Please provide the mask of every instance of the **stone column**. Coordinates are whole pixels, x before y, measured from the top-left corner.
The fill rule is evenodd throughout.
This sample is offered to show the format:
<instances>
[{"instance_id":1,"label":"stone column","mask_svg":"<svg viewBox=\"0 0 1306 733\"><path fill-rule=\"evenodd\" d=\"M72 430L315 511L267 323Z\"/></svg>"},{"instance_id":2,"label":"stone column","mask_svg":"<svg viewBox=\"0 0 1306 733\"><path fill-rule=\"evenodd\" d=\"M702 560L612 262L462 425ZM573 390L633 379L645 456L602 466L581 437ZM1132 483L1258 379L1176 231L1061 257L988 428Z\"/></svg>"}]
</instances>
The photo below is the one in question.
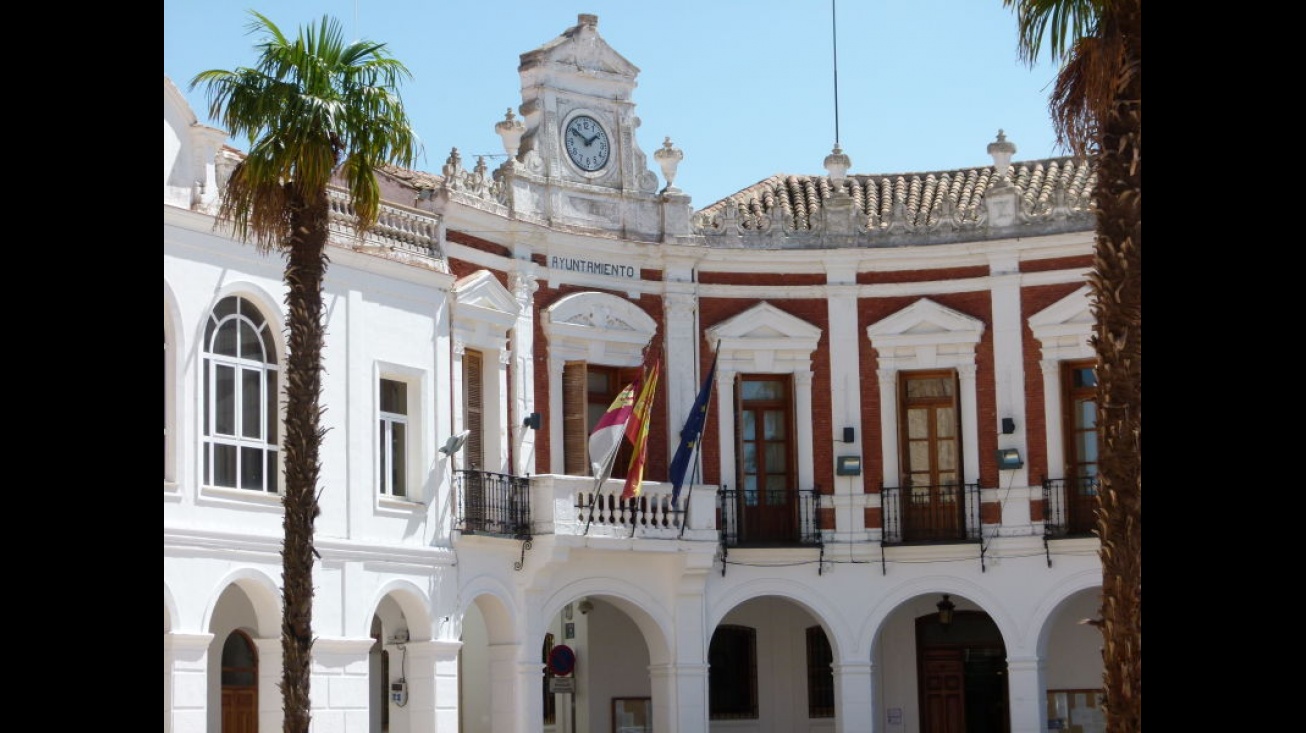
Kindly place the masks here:
<instances>
[{"instance_id":1,"label":"stone column","mask_svg":"<svg viewBox=\"0 0 1306 733\"><path fill-rule=\"evenodd\" d=\"M311 697L312 707L311 713L314 727L329 730L367 730L372 699L369 675L370 667L370 652L376 642L372 638L356 639L339 638L329 639L319 637L314 641L312 652L313 660ZM275 640L279 649L281 640ZM264 666L260 662L260 673Z\"/></svg>"},{"instance_id":2,"label":"stone column","mask_svg":"<svg viewBox=\"0 0 1306 733\"><path fill-rule=\"evenodd\" d=\"M836 661L833 666L837 705L836 718L836 733L868 733L881 727L874 724L876 714L873 696L873 666L869 661L853 660L851 661Z\"/></svg>"},{"instance_id":3,"label":"stone column","mask_svg":"<svg viewBox=\"0 0 1306 733\"><path fill-rule=\"evenodd\" d=\"M1007 664L1010 727L1011 733L1043 733L1046 725L1046 691L1044 679L1044 663L1042 658L1035 656L1008 657Z\"/></svg>"},{"instance_id":4,"label":"stone column","mask_svg":"<svg viewBox=\"0 0 1306 733\"><path fill-rule=\"evenodd\" d=\"M207 633L195 634L173 632L164 635L166 672L165 683L165 733L207 733L208 678L208 651L215 635Z\"/></svg>"},{"instance_id":5,"label":"stone column","mask_svg":"<svg viewBox=\"0 0 1306 733\"><path fill-rule=\"evenodd\" d=\"M283 664L282 641L279 637L252 640L258 655L258 710L259 730L270 731L282 730L284 725L283 697L279 686L282 681L282 668ZM310 703L316 696L310 687ZM310 714L317 712L310 709Z\"/></svg>"},{"instance_id":6,"label":"stone column","mask_svg":"<svg viewBox=\"0 0 1306 733\"><path fill-rule=\"evenodd\" d=\"M552 415L553 410L540 410L534 403L535 386L534 363L534 335L535 317L533 305L533 295L538 288L535 265L529 261L529 248L525 247L519 252L513 252L519 261L518 269L510 275L511 290L521 308L510 336L510 346L512 369L511 401L512 407L508 412L510 435L514 437L514 460L513 475L536 474L535 457L536 431L523 426L523 420L534 411L547 412ZM561 445L560 433L551 432L552 443Z\"/></svg>"}]
</instances>

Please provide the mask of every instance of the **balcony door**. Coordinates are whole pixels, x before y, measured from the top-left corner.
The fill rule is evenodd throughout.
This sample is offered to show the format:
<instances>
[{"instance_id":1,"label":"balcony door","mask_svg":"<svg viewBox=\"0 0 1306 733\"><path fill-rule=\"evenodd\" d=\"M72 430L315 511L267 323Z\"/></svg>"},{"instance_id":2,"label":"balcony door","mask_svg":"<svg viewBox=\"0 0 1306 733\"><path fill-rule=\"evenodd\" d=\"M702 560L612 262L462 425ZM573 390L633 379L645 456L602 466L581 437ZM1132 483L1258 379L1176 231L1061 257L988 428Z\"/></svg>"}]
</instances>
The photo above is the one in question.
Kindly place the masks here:
<instances>
[{"instance_id":1,"label":"balcony door","mask_svg":"<svg viewBox=\"0 0 1306 733\"><path fill-rule=\"evenodd\" d=\"M742 375L738 384L739 490L740 541L746 543L784 543L797 541L797 493L794 478L792 411L792 379L790 375Z\"/></svg>"},{"instance_id":2,"label":"balcony door","mask_svg":"<svg viewBox=\"0 0 1306 733\"><path fill-rule=\"evenodd\" d=\"M1066 460L1064 505L1066 510L1066 527L1069 534L1089 535L1096 526L1098 440L1096 418L1097 409L1096 398L1097 385L1093 360L1064 363L1062 367L1062 381L1065 406L1063 410Z\"/></svg>"},{"instance_id":3,"label":"balcony door","mask_svg":"<svg viewBox=\"0 0 1306 733\"><path fill-rule=\"evenodd\" d=\"M900 383L901 427L904 475L903 540L908 541L925 541L963 537L965 500L961 472L960 426L957 402L957 377L953 370L904 372Z\"/></svg>"}]
</instances>

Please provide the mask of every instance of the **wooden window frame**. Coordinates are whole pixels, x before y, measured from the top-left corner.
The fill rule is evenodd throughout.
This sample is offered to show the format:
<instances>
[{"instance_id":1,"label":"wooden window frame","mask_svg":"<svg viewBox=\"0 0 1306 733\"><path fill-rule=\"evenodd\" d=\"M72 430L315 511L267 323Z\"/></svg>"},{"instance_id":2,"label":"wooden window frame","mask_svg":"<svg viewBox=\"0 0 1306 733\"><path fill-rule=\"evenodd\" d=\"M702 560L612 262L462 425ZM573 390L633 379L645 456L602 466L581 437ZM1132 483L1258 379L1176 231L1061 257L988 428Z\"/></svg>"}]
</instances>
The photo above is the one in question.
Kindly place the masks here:
<instances>
[{"instance_id":1,"label":"wooden window frame","mask_svg":"<svg viewBox=\"0 0 1306 733\"><path fill-rule=\"evenodd\" d=\"M728 720L759 719L758 700L756 628L736 625L719 625L713 634L709 647L709 720ZM721 664L712 664L714 648L718 658L725 661ZM718 644L731 646L725 649L720 648ZM727 681L734 683L729 687L725 686ZM735 695L740 699L726 699Z\"/></svg>"},{"instance_id":2,"label":"wooden window frame","mask_svg":"<svg viewBox=\"0 0 1306 733\"><path fill-rule=\"evenodd\" d=\"M909 429L909 413L913 408L950 406L954 415L953 434L949 439L955 444L955 468L950 471L956 474L955 486L965 484L963 444L963 430L959 399L960 389L959 375L955 369L935 370L906 370L898 372L899 443L901 474L900 485L906 488L913 486L938 486L946 484L939 476L943 472L939 464L939 447L943 439L938 436L931 424L931 434L927 439L929 446L928 468L924 471L912 464L911 449L912 440ZM951 394L944 397L908 398L909 384L914 381L930 380L944 378L951 382ZM926 474L929 479L923 484L913 481L913 475Z\"/></svg>"}]
</instances>

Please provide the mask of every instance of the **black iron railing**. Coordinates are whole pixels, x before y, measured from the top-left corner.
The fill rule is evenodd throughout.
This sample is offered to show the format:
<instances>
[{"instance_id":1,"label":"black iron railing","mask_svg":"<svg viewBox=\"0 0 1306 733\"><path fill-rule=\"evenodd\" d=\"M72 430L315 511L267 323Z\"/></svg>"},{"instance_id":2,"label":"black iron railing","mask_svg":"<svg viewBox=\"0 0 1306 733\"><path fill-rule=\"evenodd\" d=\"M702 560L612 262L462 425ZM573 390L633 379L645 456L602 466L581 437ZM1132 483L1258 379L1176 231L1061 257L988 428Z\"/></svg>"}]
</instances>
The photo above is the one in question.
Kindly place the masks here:
<instances>
[{"instance_id":1,"label":"black iron railing","mask_svg":"<svg viewBox=\"0 0 1306 733\"><path fill-rule=\"evenodd\" d=\"M718 491L719 500L721 541L727 547L754 546L821 546L822 540L819 525L820 494L817 488L792 490L774 495L757 492L742 492L724 487Z\"/></svg>"},{"instance_id":2,"label":"black iron railing","mask_svg":"<svg viewBox=\"0 0 1306 733\"><path fill-rule=\"evenodd\" d=\"M1098 501L1099 482L1097 476L1085 476L1068 478L1043 480L1043 495L1045 510L1044 528L1046 537L1051 538L1091 536L1097 524L1095 514Z\"/></svg>"},{"instance_id":3,"label":"black iron railing","mask_svg":"<svg viewBox=\"0 0 1306 733\"><path fill-rule=\"evenodd\" d=\"M882 488L882 544L968 542L981 540L979 483L930 486L890 487Z\"/></svg>"},{"instance_id":4,"label":"black iron railing","mask_svg":"<svg viewBox=\"0 0 1306 733\"><path fill-rule=\"evenodd\" d=\"M480 470L467 469L454 471L454 482L458 499L457 528L466 534L479 534L528 539L531 535L530 478L496 473Z\"/></svg>"}]
</instances>

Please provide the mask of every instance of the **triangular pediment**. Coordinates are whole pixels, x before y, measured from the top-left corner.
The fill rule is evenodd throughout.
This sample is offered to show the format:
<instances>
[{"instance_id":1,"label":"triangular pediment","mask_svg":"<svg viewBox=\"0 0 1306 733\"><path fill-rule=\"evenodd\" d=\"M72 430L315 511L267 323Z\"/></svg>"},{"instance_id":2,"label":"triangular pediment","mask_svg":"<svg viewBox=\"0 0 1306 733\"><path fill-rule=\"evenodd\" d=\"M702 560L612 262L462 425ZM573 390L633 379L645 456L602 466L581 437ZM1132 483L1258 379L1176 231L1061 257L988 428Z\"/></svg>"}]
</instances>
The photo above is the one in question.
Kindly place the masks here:
<instances>
[{"instance_id":1,"label":"triangular pediment","mask_svg":"<svg viewBox=\"0 0 1306 733\"><path fill-rule=\"evenodd\" d=\"M554 87L563 88L570 86L560 83L563 79L572 78L583 80L587 77L592 81L596 74L605 77L626 77L633 81L639 72L637 67L610 47L597 31L598 17L591 14L579 14L577 24L535 50L522 54L520 58L519 72L523 77L544 74Z\"/></svg>"},{"instance_id":2,"label":"triangular pediment","mask_svg":"<svg viewBox=\"0 0 1306 733\"><path fill-rule=\"evenodd\" d=\"M874 345L895 345L901 342L958 343L977 343L984 330L984 322L930 300L924 298L866 328L867 334Z\"/></svg>"},{"instance_id":3,"label":"triangular pediment","mask_svg":"<svg viewBox=\"0 0 1306 733\"><path fill-rule=\"evenodd\" d=\"M763 302L746 311L709 328L708 333L711 340L727 339L734 340L797 340L811 343L813 348L821 333L820 328L790 314L767 302Z\"/></svg>"},{"instance_id":4,"label":"triangular pediment","mask_svg":"<svg viewBox=\"0 0 1306 733\"><path fill-rule=\"evenodd\" d=\"M1084 286L1030 317L1028 323L1032 333L1042 346L1044 359L1073 359L1088 358L1093 355L1090 339L1096 319L1091 310L1091 292L1089 286Z\"/></svg>"},{"instance_id":5,"label":"triangular pediment","mask_svg":"<svg viewBox=\"0 0 1306 733\"><path fill-rule=\"evenodd\" d=\"M503 286L493 274L485 270L481 270L464 277L455 282L454 287L455 301L459 309L468 308L503 313L515 318L520 311L521 306L508 289Z\"/></svg>"}]
</instances>

